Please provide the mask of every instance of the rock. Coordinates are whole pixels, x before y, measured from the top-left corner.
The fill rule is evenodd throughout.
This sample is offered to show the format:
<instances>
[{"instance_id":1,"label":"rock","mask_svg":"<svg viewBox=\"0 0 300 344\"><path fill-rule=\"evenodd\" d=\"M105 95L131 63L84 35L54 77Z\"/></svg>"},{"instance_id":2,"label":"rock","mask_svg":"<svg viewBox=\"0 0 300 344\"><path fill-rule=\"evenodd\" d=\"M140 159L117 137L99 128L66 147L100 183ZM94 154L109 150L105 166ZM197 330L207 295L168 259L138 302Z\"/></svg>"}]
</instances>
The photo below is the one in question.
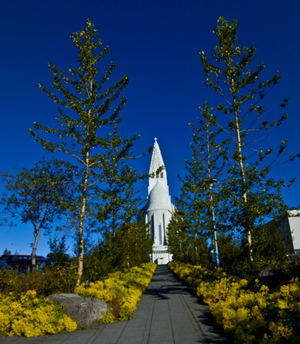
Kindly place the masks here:
<instances>
[{"instance_id":1,"label":"rock","mask_svg":"<svg viewBox=\"0 0 300 344\"><path fill-rule=\"evenodd\" d=\"M106 303L98 299L83 298L76 294L54 294L47 297L55 303L60 304L64 304L65 308L65 312L67 315L75 320L79 327L85 326L86 327L90 327L102 318L102 315L106 314L110 308Z\"/></svg>"},{"instance_id":2,"label":"rock","mask_svg":"<svg viewBox=\"0 0 300 344\"><path fill-rule=\"evenodd\" d=\"M274 277L273 269L267 269L263 270L254 278L249 282L246 288L247 289L253 289L255 285L255 280L258 280L260 285L265 285L269 287L269 288L273 286L274 281Z\"/></svg>"}]
</instances>

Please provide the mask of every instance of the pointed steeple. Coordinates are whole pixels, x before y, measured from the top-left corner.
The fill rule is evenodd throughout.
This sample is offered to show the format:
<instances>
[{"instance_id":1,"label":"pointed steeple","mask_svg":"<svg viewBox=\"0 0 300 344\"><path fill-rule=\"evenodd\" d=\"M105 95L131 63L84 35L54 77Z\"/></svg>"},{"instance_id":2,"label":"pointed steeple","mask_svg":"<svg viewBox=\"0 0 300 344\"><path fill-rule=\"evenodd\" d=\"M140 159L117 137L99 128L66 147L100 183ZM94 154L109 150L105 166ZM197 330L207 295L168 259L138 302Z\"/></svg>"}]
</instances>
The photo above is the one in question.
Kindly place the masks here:
<instances>
[{"instance_id":1,"label":"pointed steeple","mask_svg":"<svg viewBox=\"0 0 300 344\"><path fill-rule=\"evenodd\" d=\"M154 145L151 159L149 172L150 174L155 173L159 167L164 166L164 164L163 160L159 146L157 142L157 138L155 138L155 142Z\"/></svg>"},{"instance_id":2,"label":"pointed steeple","mask_svg":"<svg viewBox=\"0 0 300 344\"><path fill-rule=\"evenodd\" d=\"M151 256L151 261L160 264L166 264L172 260L172 254L169 253L166 239L167 237L168 225L171 217L171 213L174 209L169 192L169 189L167 181L167 175L161 152L156 137L155 140L150 165L149 174L154 176L149 177L148 198L147 206L145 208L145 223L151 223L151 232L153 240L153 250ZM164 167L160 172L156 171L162 167Z\"/></svg>"},{"instance_id":3,"label":"pointed steeple","mask_svg":"<svg viewBox=\"0 0 300 344\"><path fill-rule=\"evenodd\" d=\"M157 170L161 167L165 167L162 156L159 146L157 142L157 138L155 138L155 140L151 159L149 171L149 175L154 173L154 177L152 179L150 176L149 180L148 195L149 195L154 186L158 183L166 190L169 195L169 188L167 182L167 178L166 169L163 169L161 172L157 173Z\"/></svg>"}]
</instances>

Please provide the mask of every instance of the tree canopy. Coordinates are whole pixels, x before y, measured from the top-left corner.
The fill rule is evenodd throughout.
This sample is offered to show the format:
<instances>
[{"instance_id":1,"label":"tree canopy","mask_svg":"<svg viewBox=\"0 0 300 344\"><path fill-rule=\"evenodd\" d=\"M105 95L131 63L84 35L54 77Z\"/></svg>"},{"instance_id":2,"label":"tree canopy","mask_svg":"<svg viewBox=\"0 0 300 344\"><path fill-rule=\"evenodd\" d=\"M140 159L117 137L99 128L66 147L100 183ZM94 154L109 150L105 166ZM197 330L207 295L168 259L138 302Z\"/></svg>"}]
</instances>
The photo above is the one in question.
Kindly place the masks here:
<instances>
[{"instance_id":1,"label":"tree canopy","mask_svg":"<svg viewBox=\"0 0 300 344\"><path fill-rule=\"evenodd\" d=\"M283 163L295 160L300 154L292 154L288 157L284 154L287 146L287 141L283 140L278 144L277 151L270 143L270 136L289 118L285 111L289 99L285 98L270 108L265 107L263 103L280 80L280 73L276 72L271 78L263 81L264 62L255 63L256 46L238 46L238 20L228 21L221 16L214 30L218 43L212 50L211 56L207 56L203 50L199 52L205 75L204 83L213 90L220 100L214 110L206 101L197 125L190 125L193 131L191 147L193 151L192 159L186 161L186 176L179 178L182 184L180 196L176 204L178 208L170 223L169 241L177 255L182 248L182 237L189 241L194 234L194 240L198 237L212 237L213 228L217 226L218 232L222 231L221 241L242 255L243 248L237 246L234 238L238 238L247 252L250 269L254 275L257 269L255 259L260 260L261 252L269 253L270 260L274 259L274 253L266 241L267 236L273 233L279 254L285 251L283 241L278 236L278 230L273 227L267 230L261 225L272 218L277 223L286 210L281 194L281 188L292 185L294 178L287 184L283 179L275 180L272 176L272 169ZM218 181L210 191L208 188L208 181ZM222 248L223 258L225 252Z\"/></svg>"},{"instance_id":2,"label":"tree canopy","mask_svg":"<svg viewBox=\"0 0 300 344\"><path fill-rule=\"evenodd\" d=\"M253 71L249 68L253 65L256 48L253 44L251 47L237 45L238 40L237 33L238 27L237 20L227 21L224 17L220 17L217 26L213 31L218 40L218 45L214 47L211 58L206 57L204 51L200 51L201 59L204 68L205 78L204 83L213 90L222 99L217 106L218 114L218 125L227 134L230 145L229 151L230 163L227 169L227 180L222 188L222 192L228 200L227 215L228 220L232 227L241 232L247 238L248 256L253 272L256 272L255 258L253 250L252 235L257 225L269 218L283 213L285 207L279 190L287 184L282 180L275 181L268 173L278 164L288 142L282 140L276 152L273 147L268 147L268 136L287 119L288 115L280 110L284 110L289 100L285 98L271 109L265 109L262 103L278 83L280 79L280 73L276 72L270 79L264 81L261 76L265 66L263 62L258 63ZM224 125L224 118L220 118L220 113L226 116L228 123ZM296 155L292 154L285 161L295 160Z\"/></svg>"},{"instance_id":3,"label":"tree canopy","mask_svg":"<svg viewBox=\"0 0 300 344\"><path fill-rule=\"evenodd\" d=\"M98 65L110 51L108 47L101 49L102 41L99 37L99 32L94 29L94 24L88 19L86 29L73 33L71 38L78 51L78 68L69 68L68 75L57 69L54 64L49 63L49 68L53 75L53 86L55 92L41 85L40 87L58 106L59 118L57 118L58 127L53 128L34 123L35 130L40 130L47 134L56 134L56 140L48 140L42 136L38 136L34 130L30 130L31 135L49 152L60 152L75 158L76 178L79 188L76 194L77 198L73 205L73 220L77 221L76 230L78 241L78 285L83 272L84 234L87 225L95 225L94 221L104 209L98 207L106 207L104 197L105 199L104 185L111 185L111 183L120 183L120 175L115 174L111 171L107 174L107 166L113 164L115 159L128 159L127 150L115 151L115 155L107 155L107 151L113 146L115 141L109 140L110 136L106 136L109 130L117 127L121 120L120 113L126 102L125 98L121 96L121 92L127 87L129 80L126 75L114 84L110 84L109 80L116 64L112 62L102 77L98 77L99 71ZM138 136L137 135L126 142L130 148ZM117 206L117 198L111 198L110 203L111 207ZM126 183L124 175L121 183ZM132 177L129 173L128 180Z\"/></svg>"},{"instance_id":4,"label":"tree canopy","mask_svg":"<svg viewBox=\"0 0 300 344\"><path fill-rule=\"evenodd\" d=\"M10 213L11 217L9 219L7 216L2 219L2 224L13 225L15 219L19 219L24 224L30 223L33 227L33 231L34 241L32 245L32 268L35 269L36 263L36 251L39 239L42 231L50 231L55 221L60 219L65 215L67 210L72 203L73 195L73 171L70 164L55 159L51 161L42 160L36 163L32 169L18 168L16 173L1 173L7 192L1 195L1 203L4 207L4 213Z\"/></svg>"}]
</instances>

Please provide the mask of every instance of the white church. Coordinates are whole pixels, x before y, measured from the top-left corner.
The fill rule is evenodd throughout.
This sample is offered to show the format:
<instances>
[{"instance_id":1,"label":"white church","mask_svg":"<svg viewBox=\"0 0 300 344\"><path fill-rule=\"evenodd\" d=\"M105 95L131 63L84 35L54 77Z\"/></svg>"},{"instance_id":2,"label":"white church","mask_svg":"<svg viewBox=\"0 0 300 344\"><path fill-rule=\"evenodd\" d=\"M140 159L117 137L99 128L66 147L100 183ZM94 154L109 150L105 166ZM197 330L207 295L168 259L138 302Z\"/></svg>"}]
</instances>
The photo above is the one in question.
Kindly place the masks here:
<instances>
[{"instance_id":1,"label":"white church","mask_svg":"<svg viewBox=\"0 0 300 344\"><path fill-rule=\"evenodd\" d=\"M152 254L151 257L151 261L160 265L165 264L172 260L172 256L168 251L168 247L166 241L167 228L171 217L171 213L174 209L174 206L171 202L171 198L169 192L169 187L167 181L166 167L159 174L157 171L160 167L165 166L163 160L159 146L155 137L155 141L150 164L149 175L154 173L154 177L149 177L148 196L148 201L145 212L145 222L147 223L151 222L151 233L154 241Z\"/></svg>"}]
</instances>

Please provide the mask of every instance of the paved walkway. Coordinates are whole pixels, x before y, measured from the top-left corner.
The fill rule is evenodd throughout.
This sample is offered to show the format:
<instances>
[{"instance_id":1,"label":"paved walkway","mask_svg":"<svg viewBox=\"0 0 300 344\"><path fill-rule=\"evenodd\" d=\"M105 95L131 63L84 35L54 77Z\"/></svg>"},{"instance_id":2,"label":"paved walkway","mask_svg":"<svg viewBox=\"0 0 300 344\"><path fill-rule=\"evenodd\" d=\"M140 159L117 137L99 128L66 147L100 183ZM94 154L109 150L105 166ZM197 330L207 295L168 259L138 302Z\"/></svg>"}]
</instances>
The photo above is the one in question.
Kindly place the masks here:
<instances>
[{"instance_id":1,"label":"paved walkway","mask_svg":"<svg viewBox=\"0 0 300 344\"><path fill-rule=\"evenodd\" d=\"M181 344L204 343L219 344L232 343L228 339L224 338L215 327L208 310L208 306L200 304L195 294L191 292L189 288L177 278L177 276L165 266L158 266L149 285L147 291L143 294L131 321L117 322L112 324L102 325L96 329L64 333L56 335L30 338L18 337L0 337L0 344L6 344L10 343L17 344L89 344Z\"/></svg>"}]
</instances>

